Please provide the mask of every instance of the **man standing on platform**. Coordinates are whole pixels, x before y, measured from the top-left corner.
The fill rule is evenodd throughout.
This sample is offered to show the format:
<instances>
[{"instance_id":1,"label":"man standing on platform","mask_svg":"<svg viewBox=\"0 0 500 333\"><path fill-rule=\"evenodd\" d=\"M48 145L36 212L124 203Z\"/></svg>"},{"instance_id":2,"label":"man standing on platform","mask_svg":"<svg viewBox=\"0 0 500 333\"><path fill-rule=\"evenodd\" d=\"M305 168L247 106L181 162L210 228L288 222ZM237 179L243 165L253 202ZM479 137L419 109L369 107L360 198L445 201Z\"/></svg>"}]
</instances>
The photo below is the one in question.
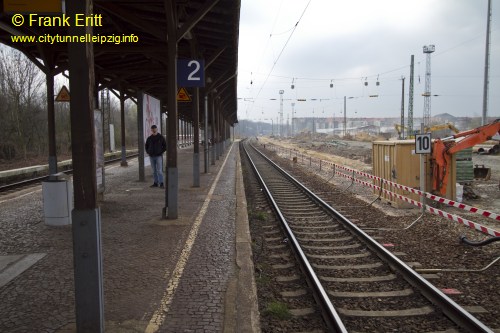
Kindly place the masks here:
<instances>
[{"instance_id":1,"label":"man standing on platform","mask_svg":"<svg viewBox=\"0 0 500 333\"><path fill-rule=\"evenodd\" d=\"M157 187L164 188L163 177L163 154L166 150L166 141L164 137L158 131L156 125L152 125L151 128L152 133L147 139L145 145L145 149L150 158L150 162L152 169L153 173L154 183L149 187Z\"/></svg>"}]
</instances>

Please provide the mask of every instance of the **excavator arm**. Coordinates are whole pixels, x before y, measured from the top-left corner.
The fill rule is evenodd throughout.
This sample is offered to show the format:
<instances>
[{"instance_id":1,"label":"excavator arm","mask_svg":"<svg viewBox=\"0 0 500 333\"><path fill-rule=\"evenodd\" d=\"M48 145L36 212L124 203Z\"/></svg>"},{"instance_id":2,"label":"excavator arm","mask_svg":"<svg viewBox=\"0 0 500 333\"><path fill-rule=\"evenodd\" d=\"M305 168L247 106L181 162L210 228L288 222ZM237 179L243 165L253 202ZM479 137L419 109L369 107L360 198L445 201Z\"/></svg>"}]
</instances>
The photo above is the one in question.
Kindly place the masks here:
<instances>
[{"instance_id":1,"label":"excavator arm","mask_svg":"<svg viewBox=\"0 0 500 333\"><path fill-rule=\"evenodd\" d=\"M451 162L452 155L457 152L489 140L495 135L500 133L500 119L498 119L489 124L470 130L459 133L447 138L439 139L435 140L433 150L433 157L434 161L433 170L433 190L438 191L441 195L445 195L449 176L449 166ZM458 142L453 139L464 138Z\"/></svg>"},{"instance_id":2,"label":"excavator arm","mask_svg":"<svg viewBox=\"0 0 500 333\"><path fill-rule=\"evenodd\" d=\"M430 127L426 127L425 130L425 132L432 132L445 129L449 129L455 133L459 133L460 132L453 124L449 123L444 123L446 124L435 125Z\"/></svg>"}]
</instances>

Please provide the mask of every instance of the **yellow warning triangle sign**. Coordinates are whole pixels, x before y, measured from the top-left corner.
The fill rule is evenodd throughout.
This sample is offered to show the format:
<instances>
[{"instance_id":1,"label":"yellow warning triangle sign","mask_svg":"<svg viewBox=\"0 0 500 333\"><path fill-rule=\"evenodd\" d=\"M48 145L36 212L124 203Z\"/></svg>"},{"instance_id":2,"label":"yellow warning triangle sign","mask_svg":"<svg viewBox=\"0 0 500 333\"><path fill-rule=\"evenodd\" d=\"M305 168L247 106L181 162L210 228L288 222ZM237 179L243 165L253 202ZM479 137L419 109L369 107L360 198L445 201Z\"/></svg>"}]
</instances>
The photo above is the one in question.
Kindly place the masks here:
<instances>
[{"instance_id":1,"label":"yellow warning triangle sign","mask_svg":"<svg viewBox=\"0 0 500 333\"><path fill-rule=\"evenodd\" d=\"M70 96L68 88L64 85L63 85L61 89L57 95L55 101L60 102L69 102L70 100Z\"/></svg>"},{"instance_id":2,"label":"yellow warning triangle sign","mask_svg":"<svg viewBox=\"0 0 500 333\"><path fill-rule=\"evenodd\" d=\"M191 102L191 99L186 89L182 87L178 90L177 97L177 101L184 102Z\"/></svg>"}]
</instances>

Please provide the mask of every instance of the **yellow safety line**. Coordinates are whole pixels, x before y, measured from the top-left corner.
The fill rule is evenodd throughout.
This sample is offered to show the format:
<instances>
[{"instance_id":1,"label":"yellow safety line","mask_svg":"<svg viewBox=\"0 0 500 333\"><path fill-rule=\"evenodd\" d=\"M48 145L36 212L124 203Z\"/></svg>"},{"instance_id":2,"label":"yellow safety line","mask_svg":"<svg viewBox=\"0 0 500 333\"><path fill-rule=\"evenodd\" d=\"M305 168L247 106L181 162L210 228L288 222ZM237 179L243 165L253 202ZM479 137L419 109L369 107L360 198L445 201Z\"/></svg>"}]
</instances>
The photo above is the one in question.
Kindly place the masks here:
<instances>
[{"instance_id":1,"label":"yellow safety line","mask_svg":"<svg viewBox=\"0 0 500 333\"><path fill-rule=\"evenodd\" d=\"M169 312L173 297L179 284L196 238L200 226L209 206L212 196L231 151L233 146L232 145L212 185L196 219L191 229L181 254L165 291L159 307L152 316L147 327L146 328L145 333L153 333L157 332L163 323L168 312Z\"/></svg>"}]
</instances>

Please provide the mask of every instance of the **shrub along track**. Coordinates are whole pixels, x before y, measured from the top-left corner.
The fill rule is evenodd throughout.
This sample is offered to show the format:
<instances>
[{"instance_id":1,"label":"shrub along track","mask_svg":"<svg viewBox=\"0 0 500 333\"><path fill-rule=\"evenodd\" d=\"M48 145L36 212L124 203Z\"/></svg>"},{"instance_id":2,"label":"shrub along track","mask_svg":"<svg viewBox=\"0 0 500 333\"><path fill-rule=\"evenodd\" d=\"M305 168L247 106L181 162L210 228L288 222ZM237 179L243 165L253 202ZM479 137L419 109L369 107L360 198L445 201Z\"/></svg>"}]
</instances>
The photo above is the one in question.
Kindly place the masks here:
<instances>
[{"instance_id":1,"label":"shrub along track","mask_svg":"<svg viewBox=\"0 0 500 333\"><path fill-rule=\"evenodd\" d=\"M332 216L323 210L317 211L315 204L305 201L300 192L286 188L281 177L274 174L270 177L272 191L277 197L278 205L284 206L284 214L302 245L307 255L320 276L349 330L364 331L394 330L403 331L428 331L443 330L456 326L443 316L440 309L435 307L420 295L420 290L414 288L399 276L398 272L392 271L387 264L381 264L377 256L340 226L332 223ZM282 240L282 237L267 237L256 250L256 266L260 267L258 261L260 254L257 250L266 248L267 242ZM266 219L267 216L257 215L253 220ZM253 229L254 240L260 239ZM282 269L287 265L283 262Z\"/></svg>"}]
</instances>

